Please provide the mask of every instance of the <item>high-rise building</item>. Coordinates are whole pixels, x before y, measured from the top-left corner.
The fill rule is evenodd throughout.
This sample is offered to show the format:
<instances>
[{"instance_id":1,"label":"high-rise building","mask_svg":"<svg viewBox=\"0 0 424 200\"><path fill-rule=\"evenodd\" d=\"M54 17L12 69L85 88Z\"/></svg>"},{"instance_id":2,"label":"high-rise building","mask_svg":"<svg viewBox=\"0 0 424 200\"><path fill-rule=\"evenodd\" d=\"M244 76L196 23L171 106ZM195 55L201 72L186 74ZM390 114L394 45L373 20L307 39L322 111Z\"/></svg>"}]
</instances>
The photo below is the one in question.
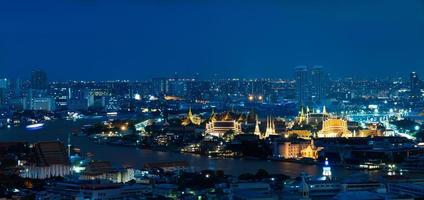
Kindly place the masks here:
<instances>
[{"instance_id":1,"label":"high-rise building","mask_svg":"<svg viewBox=\"0 0 424 200\"><path fill-rule=\"evenodd\" d=\"M42 70L36 70L32 72L31 81L31 88L33 89L40 90L44 90L48 88L48 81L46 72L45 72Z\"/></svg>"},{"instance_id":2,"label":"high-rise building","mask_svg":"<svg viewBox=\"0 0 424 200\"><path fill-rule=\"evenodd\" d=\"M310 75L311 87L310 91L312 100L312 102L321 102L325 99L326 77L326 76L323 71L323 67L319 66L313 66L310 70Z\"/></svg>"},{"instance_id":3,"label":"high-rise building","mask_svg":"<svg viewBox=\"0 0 424 200\"><path fill-rule=\"evenodd\" d=\"M33 98L24 98L24 105L23 109L26 110L31 110L50 111L54 111L56 108L55 98L45 97L35 97Z\"/></svg>"},{"instance_id":4,"label":"high-rise building","mask_svg":"<svg viewBox=\"0 0 424 200\"><path fill-rule=\"evenodd\" d=\"M154 95L156 95L158 96L167 94L169 91L169 79L165 78L156 78L152 80L152 86Z\"/></svg>"},{"instance_id":5,"label":"high-rise building","mask_svg":"<svg viewBox=\"0 0 424 200\"><path fill-rule=\"evenodd\" d=\"M309 105L313 106L322 104L325 99L326 95L327 81L327 76L324 72L323 67L319 66L314 66L310 67L306 66L299 66L295 68L296 92L296 98L297 102L301 105Z\"/></svg>"},{"instance_id":6,"label":"high-rise building","mask_svg":"<svg viewBox=\"0 0 424 200\"><path fill-rule=\"evenodd\" d=\"M418 76L416 72L411 72L410 77L410 97L413 98L419 98L421 95L421 81Z\"/></svg>"},{"instance_id":7,"label":"high-rise building","mask_svg":"<svg viewBox=\"0 0 424 200\"><path fill-rule=\"evenodd\" d=\"M188 82L191 80L177 79L171 79L169 82L169 94L174 96L185 97L187 94L188 86Z\"/></svg>"},{"instance_id":8,"label":"high-rise building","mask_svg":"<svg viewBox=\"0 0 424 200\"><path fill-rule=\"evenodd\" d=\"M309 88L310 90L309 85L308 70L306 66L299 66L295 68L295 72L296 88L296 99L299 104L303 105L307 104L308 100Z\"/></svg>"},{"instance_id":9,"label":"high-rise building","mask_svg":"<svg viewBox=\"0 0 424 200\"><path fill-rule=\"evenodd\" d=\"M0 105L4 104L6 100L7 92L9 88L9 83L8 79L4 78L0 79Z\"/></svg>"},{"instance_id":10,"label":"high-rise building","mask_svg":"<svg viewBox=\"0 0 424 200\"><path fill-rule=\"evenodd\" d=\"M3 89L7 89L9 86L9 82L7 78L1 78L0 81L0 88Z\"/></svg>"},{"instance_id":11,"label":"high-rise building","mask_svg":"<svg viewBox=\"0 0 424 200\"><path fill-rule=\"evenodd\" d=\"M11 92L14 97L20 97L22 90L22 83L21 79L17 78L18 79L14 79L10 81L10 85L9 88Z\"/></svg>"}]
</instances>

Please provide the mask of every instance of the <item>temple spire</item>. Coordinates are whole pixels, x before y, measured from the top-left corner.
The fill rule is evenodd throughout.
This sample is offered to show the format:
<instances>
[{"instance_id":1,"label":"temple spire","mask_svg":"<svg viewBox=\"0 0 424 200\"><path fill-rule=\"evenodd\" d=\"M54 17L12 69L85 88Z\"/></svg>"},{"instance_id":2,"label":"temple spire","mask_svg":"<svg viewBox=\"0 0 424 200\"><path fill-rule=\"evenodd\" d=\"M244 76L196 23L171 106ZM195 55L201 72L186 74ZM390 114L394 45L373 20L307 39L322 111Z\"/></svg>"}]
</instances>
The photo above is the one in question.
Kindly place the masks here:
<instances>
[{"instance_id":1,"label":"temple spire","mask_svg":"<svg viewBox=\"0 0 424 200\"><path fill-rule=\"evenodd\" d=\"M261 138L261 134L259 126L259 122L257 114L256 116L256 121L254 134L259 136L259 138Z\"/></svg>"},{"instance_id":2,"label":"temple spire","mask_svg":"<svg viewBox=\"0 0 424 200\"><path fill-rule=\"evenodd\" d=\"M189 107L188 118L191 118L192 116L192 111L191 107Z\"/></svg>"},{"instance_id":3,"label":"temple spire","mask_svg":"<svg viewBox=\"0 0 424 200\"><path fill-rule=\"evenodd\" d=\"M270 135L274 135L275 133L275 126L272 116L268 116L267 119L267 126L265 134L265 137L268 137Z\"/></svg>"}]
</instances>

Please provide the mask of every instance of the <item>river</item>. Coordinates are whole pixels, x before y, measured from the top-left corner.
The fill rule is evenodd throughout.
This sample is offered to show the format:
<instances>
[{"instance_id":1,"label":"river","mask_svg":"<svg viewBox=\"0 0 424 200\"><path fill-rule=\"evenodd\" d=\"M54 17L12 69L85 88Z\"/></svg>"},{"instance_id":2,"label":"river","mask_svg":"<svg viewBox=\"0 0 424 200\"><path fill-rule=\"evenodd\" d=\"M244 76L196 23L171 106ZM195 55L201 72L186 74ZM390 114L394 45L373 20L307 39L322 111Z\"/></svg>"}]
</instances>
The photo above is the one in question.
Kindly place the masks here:
<instances>
[{"instance_id":1,"label":"river","mask_svg":"<svg viewBox=\"0 0 424 200\"><path fill-rule=\"evenodd\" d=\"M319 175L321 172L321 167L319 166L296 163L273 161L257 160L235 159L222 159L210 158L198 155L188 154L184 154L169 152L163 152L141 149L134 147L114 146L102 144L97 144L89 141L87 137L79 136L71 136L71 143L80 149L84 153L88 152L93 153L96 160L108 160L112 162L116 165L130 165L136 168L141 168L145 163L171 161L179 161L183 160L188 161L194 170L202 170L206 169L221 170L228 174L237 175L248 172L253 173L261 168L266 170L270 173L280 173L294 177L298 176L301 172L305 172L311 175ZM74 121L56 120L47 123L43 129L35 131L29 131L22 127L15 127L0 130L0 142L9 141L23 141L30 142L59 140L67 145L68 134L86 124L94 123L96 120L86 120ZM344 169L340 167L333 167L333 172L334 176L344 177L358 172Z\"/></svg>"}]
</instances>

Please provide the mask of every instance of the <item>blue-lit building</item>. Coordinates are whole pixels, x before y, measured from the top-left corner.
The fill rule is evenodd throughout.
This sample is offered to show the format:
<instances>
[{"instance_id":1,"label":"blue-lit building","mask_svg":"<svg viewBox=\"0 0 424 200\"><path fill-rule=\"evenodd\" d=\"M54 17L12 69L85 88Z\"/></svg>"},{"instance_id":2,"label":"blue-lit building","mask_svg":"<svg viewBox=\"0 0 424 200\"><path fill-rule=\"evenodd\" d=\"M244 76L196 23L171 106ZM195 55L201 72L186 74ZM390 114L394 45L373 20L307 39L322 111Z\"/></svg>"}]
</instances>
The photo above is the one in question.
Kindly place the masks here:
<instances>
[{"instance_id":1,"label":"blue-lit building","mask_svg":"<svg viewBox=\"0 0 424 200\"><path fill-rule=\"evenodd\" d=\"M6 103L7 92L9 88L9 80L5 78L1 78L0 81L0 105L2 105Z\"/></svg>"},{"instance_id":2,"label":"blue-lit building","mask_svg":"<svg viewBox=\"0 0 424 200\"><path fill-rule=\"evenodd\" d=\"M327 91L328 75L324 73L323 67L319 66L299 66L295 68L296 93L296 99L299 105L305 106L307 105L311 106L322 105L326 97Z\"/></svg>"}]
</instances>

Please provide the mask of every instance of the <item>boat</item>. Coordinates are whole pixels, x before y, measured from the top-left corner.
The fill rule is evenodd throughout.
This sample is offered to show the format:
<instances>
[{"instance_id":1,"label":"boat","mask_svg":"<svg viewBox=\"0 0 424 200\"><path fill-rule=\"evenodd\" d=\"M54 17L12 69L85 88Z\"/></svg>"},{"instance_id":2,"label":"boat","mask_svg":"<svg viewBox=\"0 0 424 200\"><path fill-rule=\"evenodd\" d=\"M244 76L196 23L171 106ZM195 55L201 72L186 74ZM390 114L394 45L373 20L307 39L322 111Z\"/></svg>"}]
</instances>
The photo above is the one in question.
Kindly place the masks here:
<instances>
[{"instance_id":1,"label":"boat","mask_svg":"<svg viewBox=\"0 0 424 200\"><path fill-rule=\"evenodd\" d=\"M44 127L44 123L37 123L35 124L31 124L26 126L26 129L29 130L38 130L43 128Z\"/></svg>"}]
</instances>

